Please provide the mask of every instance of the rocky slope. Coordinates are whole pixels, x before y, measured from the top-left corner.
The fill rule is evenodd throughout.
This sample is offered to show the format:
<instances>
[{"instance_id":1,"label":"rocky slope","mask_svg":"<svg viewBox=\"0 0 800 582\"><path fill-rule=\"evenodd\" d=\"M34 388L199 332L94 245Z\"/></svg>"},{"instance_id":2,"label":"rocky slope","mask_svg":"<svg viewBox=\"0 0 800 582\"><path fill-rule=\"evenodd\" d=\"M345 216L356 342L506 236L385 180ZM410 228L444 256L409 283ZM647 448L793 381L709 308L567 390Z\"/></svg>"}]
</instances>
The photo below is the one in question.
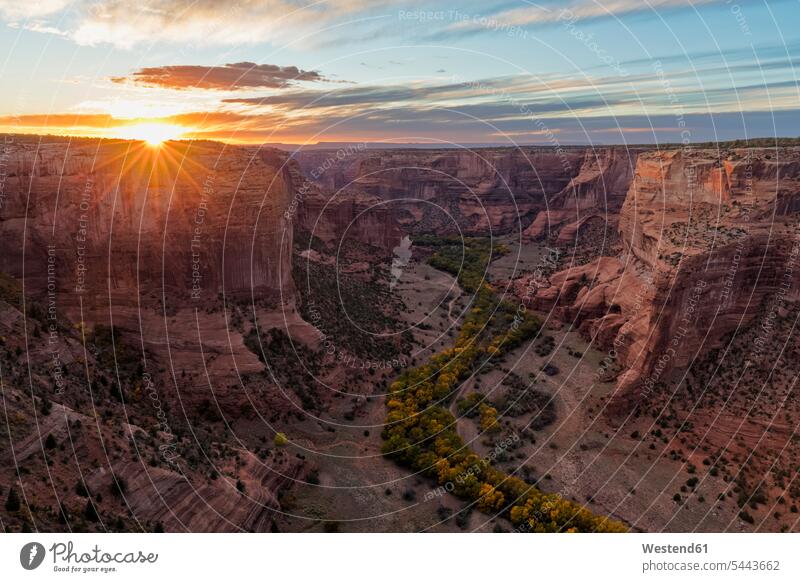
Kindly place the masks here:
<instances>
[{"instance_id":1,"label":"rocky slope","mask_svg":"<svg viewBox=\"0 0 800 582\"><path fill-rule=\"evenodd\" d=\"M7 147L4 197L0 218L0 240L5 251L0 259L0 271L25 279L33 291L46 289L48 265L54 265L57 276L56 288L66 302L73 302L75 292L90 297L111 294L126 298L158 288L198 299L222 294L278 296L291 290L290 266L291 232L283 216L291 197L292 187L284 153L256 148L232 148L216 143L172 143L156 150L141 143L105 141L44 141L16 139Z\"/></svg>"},{"instance_id":2,"label":"rocky slope","mask_svg":"<svg viewBox=\"0 0 800 582\"><path fill-rule=\"evenodd\" d=\"M20 501L20 510L6 504L0 521L4 530L83 531L269 531L280 505L279 492L303 473L303 462L276 447L259 456L239 443L232 443L213 420L221 415L212 404L192 411L191 399L200 396L183 381L178 391L184 398L177 398L170 377L153 365L163 354L148 347L143 359L139 339L123 330L97 326L92 329L50 319L46 304L30 298L25 300L27 315L22 312L22 288L18 282L0 274L0 358L6 428L0 438L0 488L5 502L15 495Z\"/></svg>"},{"instance_id":3,"label":"rocky slope","mask_svg":"<svg viewBox=\"0 0 800 582\"><path fill-rule=\"evenodd\" d=\"M705 150L689 149L639 154L635 175L620 213L619 228L624 245L623 253L560 271L545 281L524 278L511 283L515 293L541 310L553 310L560 320L574 322L587 335L615 354L620 373L614 405L624 411L640 403L660 387L674 369L686 368L694 358L719 345L720 339L739 327L749 324L765 303L798 301L800 286L792 272L800 245L797 206L800 195L800 149L784 148L777 150Z\"/></svg>"},{"instance_id":4,"label":"rocky slope","mask_svg":"<svg viewBox=\"0 0 800 582\"><path fill-rule=\"evenodd\" d=\"M210 531L267 530L278 504L278 490L301 471L302 463L277 450L262 459L220 430L222 418L235 422L261 415L275 421L298 409L297 397L278 388L257 351L256 331L279 327L301 341L315 341L314 331L295 311L292 272L292 225L286 214L294 194L291 163L283 152L256 148L231 148L219 143L173 142L154 149L140 142L24 138L17 136L6 144L3 160L4 177L0 209L0 270L4 291L0 308L0 346L8 414L16 420L2 465L22 467L31 478L18 479L5 470L0 485L5 495L14 484L41 510L21 519L29 525L58 530L58 499L83 527L102 522L107 529L149 529L159 523L172 530ZM73 493L77 479L104 496L94 500L98 516L82 517L86 496ZM41 465L44 440L52 433L57 443L70 443L75 450L55 449L48 466ZM126 495L109 496L112 472L126 481ZM123 506L141 522L110 527ZM260 437L270 443L276 429L264 426ZM88 429L103 418L99 433ZM7 527L21 527L15 519Z\"/></svg>"},{"instance_id":5,"label":"rocky slope","mask_svg":"<svg viewBox=\"0 0 800 582\"><path fill-rule=\"evenodd\" d=\"M175 142L156 149L132 142L17 138L8 145L0 166L0 361L10 433L2 437L3 467L22 466L22 476L5 470L0 477L3 497L12 486L33 500L33 515L16 512L4 528L64 529L58 503L85 528L211 531L264 530L292 521L275 517L287 506L286 489L316 504L318 491L297 488L304 478L338 486L342 460L304 453L360 444L367 436L357 423L375 426L383 419L383 390L396 371L376 366L412 349L397 329L378 343L402 310L429 316L435 293L425 286L442 274L432 270L392 287L387 278L393 250L406 233L510 234L516 245L536 250L521 277L507 283L519 300L552 316L550 325L571 325L608 354L587 384L614 380L611 423L633 410L655 410L669 400L682 371L703 360L693 378L704 377L733 334L748 330L742 361L767 363L775 347L773 319L788 330L800 296L796 273L800 250L800 149L632 149L544 148L457 150L316 150L289 155L272 149ZM735 413L719 414L719 401L705 401L707 416L732 433L750 403L742 396ZM347 478L356 486L376 469L371 456L354 461L361 473ZM770 438L772 449L791 439L789 418ZM454 321L448 281L440 303L448 307L437 328ZM401 499L376 492L387 515L400 510ZM676 415L689 409L695 395L688 389L673 407ZM287 448L273 439L282 430L297 439ZM378 431L371 431L369 446L380 447ZM541 255L537 252L553 244L560 252ZM397 302L396 288L413 299ZM435 325L426 327L443 347ZM783 376L774 396L789 384Z\"/></svg>"},{"instance_id":6,"label":"rocky slope","mask_svg":"<svg viewBox=\"0 0 800 582\"><path fill-rule=\"evenodd\" d=\"M294 229L300 238L309 237L308 245L316 238L330 248L331 253L335 255L355 244L370 247L373 252L390 253L403 237L395 208L381 199L359 191L343 191L313 180L316 171L312 169L311 178L307 178L300 170L298 165L292 164L290 168L293 184L297 185L295 189L295 197L286 215L292 220ZM300 241L300 246L308 248L304 241Z\"/></svg>"},{"instance_id":7,"label":"rocky slope","mask_svg":"<svg viewBox=\"0 0 800 582\"><path fill-rule=\"evenodd\" d=\"M137 142L12 136L3 153L0 216L0 371L13 427L4 441L0 493L5 500L12 487L30 508L0 515L2 528L81 529L207 531L268 530L274 527L283 492L311 470L302 446L315 446L308 438L290 449L277 433L331 438L310 418L327 410L336 396L337 415L356 415L358 405L336 392L343 385L353 392L376 385L392 369L366 369L361 362L379 342L367 331L356 338L341 312L336 283L363 293L345 297L348 313L363 325L389 321L381 310L388 290L372 281L377 248L388 255L402 236L391 215L366 194L342 201L304 179L295 163L283 151L206 142L170 142L156 149ZM294 283L299 257L293 257L295 233L314 236L330 247L311 280L323 294L314 306L299 306L303 296ZM322 322L299 314L324 311L324 322L336 321L349 337L331 336L329 352L321 352ZM354 262L348 247L346 274L327 262L343 239L370 261ZM299 281L306 284L310 268L301 268Z\"/></svg>"},{"instance_id":8,"label":"rocky slope","mask_svg":"<svg viewBox=\"0 0 800 582\"><path fill-rule=\"evenodd\" d=\"M169 360L176 370L199 370L203 351L225 397L239 381L239 375L264 369L253 353L244 346L241 334L229 334L230 323L223 309L223 300L237 321L246 311L236 305L254 302L264 310L256 314L267 319L269 310L286 311L288 327L302 325L292 306L294 300L291 260L293 230L286 214L294 194L291 165L282 151L230 146L209 142L175 142L156 149L139 142L84 140L45 140L17 138L7 150L7 175L0 217L0 243L6 251L0 257L0 271L20 280L28 296L46 301L54 321L81 322L90 329L97 324L112 325L142 338L144 349L152 349L164 363ZM242 403L231 394L233 408Z\"/></svg>"},{"instance_id":9,"label":"rocky slope","mask_svg":"<svg viewBox=\"0 0 800 582\"><path fill-rule=\"evenodd\" d=\"M576 225L592 216L614 214L622 203L631 178L637 150L618 148L595 149L576 147L562 148L523 147L519 148L502 148L427 150L368 150L364 148L301 151L294 154L306 176L330 191L342 191L347 194L363 192L387 203L405 228L423 232L453 233L458 231L479 235L525 231L526 236L537 239L567 223Z\"/></svg>"}]
</instances>

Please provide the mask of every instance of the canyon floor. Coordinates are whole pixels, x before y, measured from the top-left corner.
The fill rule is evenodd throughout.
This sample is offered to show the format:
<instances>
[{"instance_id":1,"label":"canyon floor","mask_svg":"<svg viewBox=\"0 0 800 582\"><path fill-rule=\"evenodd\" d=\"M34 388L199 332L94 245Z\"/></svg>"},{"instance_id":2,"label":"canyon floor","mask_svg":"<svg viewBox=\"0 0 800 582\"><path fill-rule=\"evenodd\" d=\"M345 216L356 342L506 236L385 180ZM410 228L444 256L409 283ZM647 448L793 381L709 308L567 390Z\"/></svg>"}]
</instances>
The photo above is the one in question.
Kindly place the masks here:
<instances>
[{"instance_id":1,"label":"canyon floor","mask_svg":"<svg viewBox=\"0 0 800 582\"><path fill-rule=\"evenodd\" d=\"M547 492L554 492L586 505L598 514L619 518L639 531L737 531L745 528L735 503L716 499L728 486L721 478L709 478L687 496L685 483L690 477L683 462L670 453L673 441L635 433L636 419L611 424L604 413L615 384L597 377L606 353L593 347L580 334L561 323L551 322L537 339L528 342L508 354L499 368L466 381L452 400L451 410L458 419L458 432L471 448L509 474L518 475ZM354 422L343 419L351 404L344 399L329 409L322 423L293 423L290 450L307 457L314 467L315 484L297 484L281 499L284 513L277 519L281 531L482 531L509 531L514 528L506 519L481 513L422 476L410 474L381 455L381 431L385 414L385 396L379 392L367 395ZM416 364L451 343L471 298L460 289L454 278L418 260L411 260L393 290L406 307L401 316L412 331L416 345L409 360ZM487 438L474 419L457 413L456 401L474 391L497 401L507 401L515 381L544 395L543 406L552 407L546 422L535 422L542 409L506 416L502 434ZM537 268L551 251L545 243L522 243L512 237L500 237L497 243L509 246L509 253L491 264L489 277L501 280ZM514 448L493 455L506 440L510 435ZM548 313L536 313L547 322ZM675 501L676 492L685 499Z\"/></svg>"},{"instance_id":2,"label":"canyon floor","mask_svg":"<svg viewBox=\"0 0 800 582\"><path fill-rule=\"evenodd\" d=\"M472 300L453 277L429 265L424 254L410 260L396 279L386 276L388 264L378 267L379 278L366 281L363 263L350 262L341 275L352 285L361 280L366 294L382 289L383 298L376 303L395 319L390 333L364 333L368 321L350 321L367 346L410 332L408 351L384 362L366 357L335 360L346 338L333 333L326 364L313 364L326 350L315 329L300 319L296 310L261 310L257 318L261 328L286 328L295 346L291 351L270 351L272 367L290 370L276 384L283 394L283 413L267 415L242 414L224 421L208 403L177 444L182 477L157 457L158 438L145 436L151 412L133 402L124 412L131 415L129 428L113 430L114 400L103 396L103 378L90 399L98 409L56 406L35 422L38 428L6 454L5 462L15 464L24 475L48 474L47 480L26 488L32 498L48 499L48 480L74 497L73 483L83 481L91 491L105 491L110 478L122 480L131 518L105 527L153 529L164 522L171 528L246 528L255 530L340 532L403 531L512 531L515 527L505 517L483 513L424 476L400 467L382 454L387 384L404 369L421 364L453 343ZM495 368L471 376L448 401L459 435L472 450L506 473L626 523L636 531L751 531L755 526L743 520L732 489L741 485L704 467L700 432L644 416L607 414L616 379L600 373L609 355L550 312L535 312L544 323L539 335L506 354ZM226 368L224 337L230 331L245 339L233 354L248 391L255 396L265 381L264 373L247 373L246 362L260 351L248 339L253 321L240 322L213 311L186 318L179 313L171 319L171 333L177 337L203 336L207 382L218 383ZM508 252L490 264L486 277L497 282L535 271L554 255L546 242L524 242L508 236L497 240ZM477 393L494 403L501 415L501 431L490 434L479 427L479 419L458 408ZM28 416L21 394L4 392L6 414L22 432ZM180 343L174 353L173 368L190 370L185 390L193 384L195 345ZM737 415L730 413L721 421L708 420L717 436L725 428L741 449L749 433L732 424ZM37 445L47 434L55 435L64 459L40 462ZM314 401L303 402L298 386L312 368L317 394ZM759 519L757 529L774 530L791 520L777 517L750 509ZM105 514L121 510L113 479L107 496L96 505ZM95 438L83 432L100 417L106 419ZM5 324L13 330L23 319L7 309ZM137 470L138 459L149 457L152 468L146 476ZM228 503L242 495L247 499L239 516ZM692 419L699 428L707 416L701 407ZM69 346L76 359L82 350L76 338ZM198 509L180 508L195 495ZM275 387L266 392L268 402L276 402ZM764 426L754 425L753 439L762 435ZM276 430L285 436L285 442L272 442ZM203 475L206 455L213 470ZM320 266L330 261L323 255L315 256ZM72 463L70 456L83 456L82 463ZM82 507L70 504L71 516ZM376 318L370 310L357 314ZM194 486L180 494L184 483ZM228 332L218 324L228 320ZM155 490L162 499L149 498ZM74 471L83 465L83 477Z\"/></svg>"}]
</instances>

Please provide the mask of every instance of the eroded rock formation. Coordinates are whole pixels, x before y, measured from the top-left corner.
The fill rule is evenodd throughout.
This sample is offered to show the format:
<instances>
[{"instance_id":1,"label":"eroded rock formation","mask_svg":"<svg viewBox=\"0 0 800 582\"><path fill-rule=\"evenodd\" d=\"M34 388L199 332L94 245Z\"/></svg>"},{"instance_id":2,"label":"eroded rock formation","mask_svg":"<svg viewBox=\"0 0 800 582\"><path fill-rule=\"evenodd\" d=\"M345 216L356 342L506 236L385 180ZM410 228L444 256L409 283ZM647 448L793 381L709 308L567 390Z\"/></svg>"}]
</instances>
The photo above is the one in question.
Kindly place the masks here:
<instances>
[{"instance_id":1,"label":"eroded rock formation","mask_svg":"<svg viewBox=\"0 0 800 582\"><path fill-rule=\"evenodd\" d=\"M752 320L771 301L796 301L800 295L795 263L800 246L800 232L796 212L800 188L800 151L789 147L776 150L739 150L721 151L689 149L642 153L638 157L635 175L620 213L619 227L624 245L623 253L557 272L546 281L524 278L511 283L515 293L529 301L535 308L553 312L562 321L574 322L584 333L615 354L621 367L614 403L622 410L637 404L674 370L688 366L695 357L717 346L723 336Z\"/></svg>"},{"instance_id":2,"label":"eroded rock formation","mask_svg":"<svg viewBox=\"0 0 800 582\"><path fill-rule=\"evenodd\" d=\"M525 230L526 236L536 238L567 223L578 223L592 216L614 214L622 203L632 175L636 151L623 148L562 148L523 147L519 148L499 148L428 150L424 149L370 150L359 149L350 151L318 150L301 151L294 154L305 174L328 190L341 191L339 197L361 191L387 203L405 228L422 231L453 232L481 235Z\"/></svg>"},{"instance_id":3,"label":"eroded rock formation","mask_svg":"<svg viewBox=\"0 0 800 582\"><path fill-rule=\"evenodd\" d=\"M275 297L291 292L290 261L292 232L283 216L291 198L292 184L284 153L256 148L233 148L211 142L171 143L158 149L132 142L79 140L75 142L16 140L9 147L3 205L0 211L0 241L5 251L0 258L0 271L22 278L34 293L47 289L48 268L56 273L56 286L64 302L72 303L76 292L89 298L111 294L130 299L161 288L178 297L209 298L223 292L233 295L255 294Z\"/></svg>"}]
</instances>

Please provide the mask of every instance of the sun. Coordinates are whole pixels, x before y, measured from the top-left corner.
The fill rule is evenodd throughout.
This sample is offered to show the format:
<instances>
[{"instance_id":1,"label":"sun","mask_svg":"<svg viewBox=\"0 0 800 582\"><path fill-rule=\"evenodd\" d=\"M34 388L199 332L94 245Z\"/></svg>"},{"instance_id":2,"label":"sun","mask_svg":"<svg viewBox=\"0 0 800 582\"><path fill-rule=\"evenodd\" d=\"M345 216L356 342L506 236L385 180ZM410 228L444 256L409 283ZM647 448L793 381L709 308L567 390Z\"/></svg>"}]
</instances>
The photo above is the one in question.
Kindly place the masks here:
<instances>
[{"instance_id":1,"label":"sun","mask_svg":"<svg viewBox=\"0 0 800 582\"><path fill-rule=\"evenodd\" d=\"M141 123L120 128L116 133L120 138L145 141L149 145L153 147L159 146L165 141L179 138L185 133L186 129L180 126L161 123Z\"/></svg>"}]
</instances>

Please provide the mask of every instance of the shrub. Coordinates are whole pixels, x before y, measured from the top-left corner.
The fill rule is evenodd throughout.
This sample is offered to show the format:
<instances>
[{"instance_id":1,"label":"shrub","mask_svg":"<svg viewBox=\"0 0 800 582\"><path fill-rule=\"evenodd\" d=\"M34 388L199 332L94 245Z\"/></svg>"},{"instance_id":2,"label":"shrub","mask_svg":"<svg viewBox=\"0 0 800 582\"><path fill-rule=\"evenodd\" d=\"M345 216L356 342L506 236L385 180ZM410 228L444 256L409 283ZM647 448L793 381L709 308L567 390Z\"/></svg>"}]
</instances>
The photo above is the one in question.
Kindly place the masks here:
<instances>
[{"instance_id":1,"label":"shrub","mask_svg":"<svg viewBox=\"0 0 800 582\"><path fill-rule=\"evenodd\" d=\"M91 499L88 499L84 511L84 516L88 521L93 522L99 522L99 516L95 507Z\"/></svg>"},{"instance_id":2,"label":"shrub","mask_svg":"<svg viewBox=\"0 0 800 582\"><path fill-rule=\"evenodd\" d=\"M122 477L112 473L112 477L111 490L112 494L118 497L123 497L128 489L127 481Z\"/></svg>"},{"instance_id":3,"label":"shrub","mask_svg":"<svg viewBox=\"0 0 800 582\"><path fill-rule=\"evenodd\" d=\"M85 484L83 480L77 480L75 487L75 492L78 496L83 497L89 497L90 493L88 488Z\"/></svg>"},{"instance_id":4,"label":"shrub","mask_svg":"<svg viewBox=\"0 0 800 582\"><path fill-rule=\"evenodd\" d=\"M14 512L19 511L21 505L20 500L15 488L11 487L9 491L5 505L5 509L10 512Z\"/></svg>"},{"instance_id":5,"label":"shrub","mask_svg":"<svg viewBox=\"0 0 800 582\"><path fill-rule=\"evenodd\" d=\"M471 308L465 318L453 347L435 354L424 364L405 371L391 384L387 401L388 414L383 432L383 454L425 476L437 480L439 485L452 484L452 494L468 501L475 501L480 508L492 514L503 514L515 524L533 532L583 531L612 532L628 531L623 524L593 514L585 507L554 494L546 494L518 478L504 474L485 462L466 445L455 429L455 419L448 409L437 403L449 396L479 367L502 358L515 346L538 333L542 326L538 319L524 312L522 318L517 307L499 299L491 286L471 276L481 274L490 259L484 252L482 257L470 257L467 252L466 265L458 272L459 282L466 290L475 290ZM483 402L478 408L484 430L499 426L497 409ZM457 525L462 528L467 526L468 512L462 511L455 518ZM446 263L439 265L432 259L431 264L444 270L452 266ZM469 262L484 259L476 270ZM447 255L461 262L460 245L458 257ZM505 500L515 500L508 505Z\"/></svg>"}]
</instances>

